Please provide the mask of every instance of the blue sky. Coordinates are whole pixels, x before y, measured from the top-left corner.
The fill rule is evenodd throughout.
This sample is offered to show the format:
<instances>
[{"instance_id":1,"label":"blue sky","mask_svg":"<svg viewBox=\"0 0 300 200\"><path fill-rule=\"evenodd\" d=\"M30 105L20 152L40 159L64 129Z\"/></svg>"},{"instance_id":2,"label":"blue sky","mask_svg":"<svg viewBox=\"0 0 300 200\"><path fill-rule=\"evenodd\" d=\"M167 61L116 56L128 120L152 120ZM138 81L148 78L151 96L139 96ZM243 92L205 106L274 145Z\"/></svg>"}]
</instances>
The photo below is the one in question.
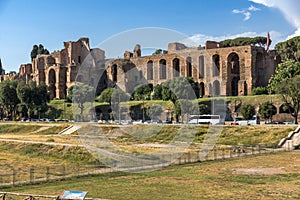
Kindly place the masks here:
<instances>
[{"instance_id":1,"label":"blue sky","mask_svg":"<svg viewBox=\"0 0 300 200\"><path fill-rule=\"evenodd\" d=\"M17 71L21 63L30 63L30 52L34 44L43 44L50 52L63 49L63 41L75 41L82 37L89 37L91 47L95 47L100 43L111 36L128 30L145 27L160 27L175 30L191 38L198 44L204 44L205 40L221 40L241 36L251 36L262 35L266 36L267 32L271 32L271 38L274 42L284 40L292 36L300 34L300 20L298 12L299 8L297 0L185 0L153 0L149 1L145 0L56 0L49 1L31 0L24 1L20 0L0 0L0 22L1 26L0 37L0 56L3 66L7 72L12 70Z\"/></svg>"}]
</instances>

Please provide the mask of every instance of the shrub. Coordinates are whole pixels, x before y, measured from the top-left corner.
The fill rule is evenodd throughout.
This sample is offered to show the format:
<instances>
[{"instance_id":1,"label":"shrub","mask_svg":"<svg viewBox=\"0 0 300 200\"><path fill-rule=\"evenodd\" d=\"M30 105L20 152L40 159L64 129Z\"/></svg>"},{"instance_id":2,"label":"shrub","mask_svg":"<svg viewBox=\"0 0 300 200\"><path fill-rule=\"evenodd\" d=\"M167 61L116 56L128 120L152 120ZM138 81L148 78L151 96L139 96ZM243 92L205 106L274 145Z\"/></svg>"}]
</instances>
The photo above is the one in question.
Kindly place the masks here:
<instances>
[{"instance_id":1,"label":"shrub","mask_svg":"<svg viewBox=\"0 0 300 200\"><path fill-rule=\"evenodd\" d=\"M253 95L261 95L268 94L268 89L265 87L256 87L258 88L254 88L251 93Z\"/></svg>"},{"instance_id":2,"label":"shrub","mask_svg":"<svg viewBox=\"0 0 300 200\"><path fill-rule=\"evenodd\" d=\"M248 120L252 118L253 116L254 114L255 116L255 107L253 105L249 104L246 104L242 105L241 111L241 115L242 115L244 119Z\"/></svg>"}]
</instances>

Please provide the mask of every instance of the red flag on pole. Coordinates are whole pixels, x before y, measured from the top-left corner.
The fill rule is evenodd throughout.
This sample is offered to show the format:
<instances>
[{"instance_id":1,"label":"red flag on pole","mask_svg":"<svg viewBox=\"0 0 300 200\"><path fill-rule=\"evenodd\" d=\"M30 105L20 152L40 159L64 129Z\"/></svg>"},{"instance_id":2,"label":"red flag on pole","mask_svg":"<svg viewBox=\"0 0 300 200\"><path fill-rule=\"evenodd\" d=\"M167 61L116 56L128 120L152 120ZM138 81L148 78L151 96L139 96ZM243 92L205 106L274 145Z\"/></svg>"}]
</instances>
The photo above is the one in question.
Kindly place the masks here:
<instances>
[{"instance_id":1,"label":"red flag on pole","mask_svg":"<svg viewBox=\"0 0 300 200\"><path fill-rule=\"evenodd\" d=\"M270 35L268 31L267 40L266 47L266 51L269 51L270 41Z\"/></svg>"}]
</instances>

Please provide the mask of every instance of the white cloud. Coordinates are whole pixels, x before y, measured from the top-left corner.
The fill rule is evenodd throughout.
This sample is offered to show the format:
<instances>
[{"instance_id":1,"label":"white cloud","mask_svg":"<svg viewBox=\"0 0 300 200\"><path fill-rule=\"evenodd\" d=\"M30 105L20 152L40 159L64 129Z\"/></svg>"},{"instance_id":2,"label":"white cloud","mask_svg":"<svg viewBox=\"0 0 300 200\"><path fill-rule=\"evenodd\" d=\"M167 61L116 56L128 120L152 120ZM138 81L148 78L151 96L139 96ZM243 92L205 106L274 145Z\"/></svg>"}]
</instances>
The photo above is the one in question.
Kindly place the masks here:
<instances>
[{"instance_id":1,"label":"white cloud","mask_svg":"<svg viewBox=\"0 0 300 200\"><path fill-rule=\"evenodd\" d=\"M252 5L247 9L250 11L257 11L262 10Z\"/></svg>"},{"instance_id":2,"label":"white cloud","mask_svg":"<svg viewBox=\"0 0 300 200\"><path fill-rule=\"evenodd\" d=\"M293 34L288 37L289 38L295 36L299 36L300 34L300 11L299 13L300 7L299 0L248 0L255 3L264 5L265 6L279 9L290 24L294 26L296 30L295 31Z\"/></svg>"},{"instance_id":3,"label":"white cloud","mask_svg":"<svg viewBox=\"0 0 300 200\"><path fill-rule=\"evenodd\" d=\"M251 17L251 12L259 11L260 9L251 5L248 9L244 10L245 9L241 10L236 9L232 10L232 13L237 14L243 14L244 16L244 21L246 21L250 19Z\"/></svg>"}]
</instances>

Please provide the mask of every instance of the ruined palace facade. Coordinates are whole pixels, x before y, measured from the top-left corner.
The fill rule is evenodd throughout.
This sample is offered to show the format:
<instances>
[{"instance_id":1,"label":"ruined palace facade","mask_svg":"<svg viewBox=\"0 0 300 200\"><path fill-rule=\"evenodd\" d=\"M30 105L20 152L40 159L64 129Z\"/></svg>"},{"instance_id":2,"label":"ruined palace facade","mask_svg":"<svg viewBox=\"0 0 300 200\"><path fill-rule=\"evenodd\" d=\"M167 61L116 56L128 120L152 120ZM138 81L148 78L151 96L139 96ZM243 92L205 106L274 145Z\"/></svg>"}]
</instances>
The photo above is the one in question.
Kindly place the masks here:
<instances>
[{"instance_id":1,"label":"ruined palace facade","mask_svg":"<svg viewBox=\"0 0 300 200\"><path fill-rule=\"evenodd\" d=\"M274 73L278 63L277 56L275 51L267 51L262 47L251 45L222 48L218 42L207 42L205 47L200 46L196 47L187 47L183 44L179 43L172 43L168 44L168 53L155 55L142 56L142 49L139 44L134 48L133 52L125 51L124 58L105 60L105 52L99 48L91 49L88 38L81 38L77 41L73 42L64 42L64 49L55 51L48 55L39 55L29 64L22 64L19 69L18 78L27 82L31 80L36 81L38 84L44 82L49 87L50 97L52 99L57 98L62 99L67 97L67 88L73 85L76 81L88 83L98 88L100 92L107 87L118 87L127 92L133 93L135 87L139 84L149 84L156 85L178 76L191 77L199 84L199 96L228 96L249 95L254 87L266 87L269 79Z\"/></svg>"},{"instance_id":2,"label":"ruined palace facade","mask_svg":"<svg viewBox=\"0 0 300 200\"><path fill-rule=\"evenodd\" d=\"M77 75L78 70L83 62L87 55L90 55L93 51L97 52L98 59L104 59L104 52L99 49L91 49L89 43L89 38L81 38L77 41L73 42L64 42L64 49L57 51L55 51L48 55L37 55L37 57L33 59L31 64L21 64L19 71L18 78L27 82L32 81L36 81L38 84L43 82L48 86L50 95L50 99L58 98L62 99L66 98L67 94L67 89L75 83Z\"/></svg>"},{"instance_id":3,"label":"ruined palace facade","mask_svg":"<svg viewBox=\"0 0 300 200\"><path fill-rule=\"evenodd\" d=\"M118 59L109 63L107 67L107 76L111 81L109 86L117 85L125 91L132 92L135 85L139 82L142 84L146 82L155 86L175 77L181 76L192 77L199 84L200 92L199 97L210 96L230 96L249 95L254 87L266 87L269 79L274 72L278 64L278 58L275 51L267 51L262 47L252 45L246 46L239 46L222 48L219 43L208 41L205 47L187 47L183 44L179 43L170 43L168 46L168 53L148 56L141 56L141 50L139 45L136 46L133 53L126 51L124 54L124 59ZM128 72L136 68L132 74Z\"/></svg>"}]
</instances>

